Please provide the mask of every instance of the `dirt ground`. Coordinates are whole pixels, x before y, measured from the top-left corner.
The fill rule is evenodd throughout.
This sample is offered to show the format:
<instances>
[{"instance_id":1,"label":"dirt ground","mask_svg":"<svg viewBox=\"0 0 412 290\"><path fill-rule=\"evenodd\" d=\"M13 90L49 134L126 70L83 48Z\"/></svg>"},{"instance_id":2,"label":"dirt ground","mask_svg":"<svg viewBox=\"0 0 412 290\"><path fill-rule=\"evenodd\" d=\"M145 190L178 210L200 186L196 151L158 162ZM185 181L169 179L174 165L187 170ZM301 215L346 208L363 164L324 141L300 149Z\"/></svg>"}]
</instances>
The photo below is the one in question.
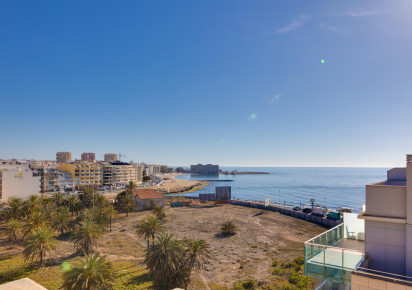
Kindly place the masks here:
<instances>
[{"instance_id":1,"label":"dirt ground","mask_svg":"<svg viewBox=\"0 0 412 290\"><path fill-rule=\"evenodd\" d=\"M206 240L210 244L211 252L211 258L210 262L201 273L196 273L192 278L191 289L225 289L224 286L231 287L238 282L252 278L264 285L277 285L271 272L272 261L276 259L279 263L291 261L295 258L303 255L303 242L326 230L314 224L273 212L231 205L211 205L202 207L173 208L166 206L167 220L166 229L180 239L191 236ZM136 225L140 219L152 213L150 211L130 213L127 218L123 213L114 221L111 232L106 233L98 240L98 251L107 256L108 260L121 263L125 262L132 263L138 266L143 266L144 252L147 243L135 234ZM60 240L53 255L55 264L73 258L74 250L67 237ZM223 238L218 235L221 222L230 220L234 222L238 230L237 234L231 237ZM24 248L20 246L8 246L6 241L2 239L0 256L12 256L20 254Z\"/></svg>"}]
</instances>

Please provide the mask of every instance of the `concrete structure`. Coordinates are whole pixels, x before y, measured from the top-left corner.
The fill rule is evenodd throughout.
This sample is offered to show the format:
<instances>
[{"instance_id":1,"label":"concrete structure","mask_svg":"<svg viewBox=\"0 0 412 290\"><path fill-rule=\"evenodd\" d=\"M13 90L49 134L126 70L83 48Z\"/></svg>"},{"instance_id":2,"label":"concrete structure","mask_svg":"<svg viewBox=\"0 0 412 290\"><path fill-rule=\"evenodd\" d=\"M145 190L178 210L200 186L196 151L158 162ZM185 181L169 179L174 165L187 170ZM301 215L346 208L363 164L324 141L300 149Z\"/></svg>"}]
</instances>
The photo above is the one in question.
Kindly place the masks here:
<instances>
[{"instance_id":1,"label":"concrete structure","mask_svg":"<svg viewBox=\"0 0 412 290\"><path fill-rule=\"evenodd\" d=\"M95 153L82 153L81 156L81 160L83 161L90 162L94 162L96 160L95 157Z\"/></svg>"},{"instance_id":2,"label":"concrete structure","mask_svg":"<svg viewBox=\"0 0 412 290\"><path fill-rule=\"evenodd\" d=\"M151 209L155 206L159 206L164 207L164 195L161 193L153 189L135 189L133 193L134 198L135 196L137 207L137 211L139 211Z\"/></svg>"},{"instance_id":3,"label":"concrete structure","mask_svg":"<svg viewBox=\"0 0 412 290\"><path fill-rule=\"evenodd\" d=\"M118 155L113 153L107 153L105 154L104 155L104 162L112 162L120 160L118 159Z\"/></svg>"},{"instance_id":4,"label":"concrete structure","mask_svg":"<svg viewBox=\"0 0 412 290\"><path fill-rule=\"evenodd\" d=\"M33 171L33 176L40 176L40 192L60 191L59 176L59 171L57 163L52 161L31 161L29 166Z\"/></svg>"},{"instance_id":5,"label":"concrete structure","mask_svg":"<svg viewBox=\"0 0 412 290\"><path fill-rule=\"evenodd\" d=\"M160 165L149 164L151 165L147 165L147 171L146 171L148 175L151 175L161 173L161 170L162 166Z\"/></svg>"},{"instance_id":6,"label":"concrete structure","mask_svg":"<svg viewBox=\"0 0 412 290\"><path fill-rule=\"evenodd\" d=\"M59 170L58 174L59 186L61 191L63 191L69 189L74 189L75 187L74 181L72 176L71 173L61 170Z\"/></svg>"},{"instance_id":7,"label":"concrete structure","mask_svg":"<svg viewBox=\"0 0 412 290\"><path fill-rule=\"evenodd\" d=\"M46 290L48 289L44 287L39 284L28 278L24 278L17 280L3 284L0 285L0 290Z\"/></svg>"},{"instance_id":8,"label":"concrete structure","mask_svg":"<svg viewBox=\"0 0 412 290\"><path fill-rule=\"evenodd\" d=\"M139 179L139 171L138 173L139 168L129 163L117 161L114 162L105 162L101 163L103 166L103 185L108 186L125 186L131 181L132 181L138 184L141 183L141 179Z\"/></svg>"},{"instance_id":9,"label":"concrete structure","mask_svg":"<svg viewBox=\"0 0 412 290\"><path fill-rule=\"evenodd\" d=\"M219 165L205 164L207 165L200 164L196 164L198 165L191 165L190 168L190 173L199 174L212 174L216 175L219 174Z\"/></svg>"},{"instance_id":10,"label":"concrete structure","mask_svg":"<svg viewBox=\"0 0 412 290\"><path fill-rule=\"evenodd\" d=\"M329 282L322 283L322 287L329 288L333 282L333 287L342 287L337 285L341 283L346 284L346 288L361 289L401 289L408 290L412 289L412 155L407 155L407 168L394 168L387 171L387 180L366 185L366 205L364 211L354 219L349 219L353 226L349 229L344 228L347 238L364 239L364 250L358 252L358 260L355 259L355 253L352 247L341 250L342 256L341 270L334 266L333 257L338 251L336 245L342 240L334 239L323 250L319 244L334 235L328 235L322 234L326 237L313 243L313 239L305 243L305 273L312 277L323 278ZM323 258L323 270L310 266L317 258L320 263ZM352 267L348 267L348 260L358 261ZM344 215L344 224L348 221Z\"/></svg>"},{"instance_id":11,"label":"concrete structure","mask_svg":"<svg viewBox=\"0 0 412 290\"><path fill-rule=\"evenodd\" d=\"M56 155L56 159L57 163L66 163L71 162L72 158L71 156L71 152L57 152Z\"/></svg>"},{"instance_id":12,"label":"concrete structure","mask_svg":"<svg viewBox=\"0 0 412 290\"><path fill-rule=\"evenodd\" d=\"M103 182L103 167L100 163L94 162L76 161L72 163L59 164L59 169L66 172L70 173L73 179L76 188L87 187L92 187L97 188L101 186Z\"/></svg>"},{"instance_id":13,"label":"concrete structure","mask_svg":"<svg viewBox=\"0 0 412 290\"><path fill-rule=\"evenodd\" d=\"M16 197L25 198L33 194L39 194L40 190L40 177L34 175L32 170L30 169L28 161L16 160L0 160L0 201L5 202L11 197Z\"/></svg>"}]
</instances>

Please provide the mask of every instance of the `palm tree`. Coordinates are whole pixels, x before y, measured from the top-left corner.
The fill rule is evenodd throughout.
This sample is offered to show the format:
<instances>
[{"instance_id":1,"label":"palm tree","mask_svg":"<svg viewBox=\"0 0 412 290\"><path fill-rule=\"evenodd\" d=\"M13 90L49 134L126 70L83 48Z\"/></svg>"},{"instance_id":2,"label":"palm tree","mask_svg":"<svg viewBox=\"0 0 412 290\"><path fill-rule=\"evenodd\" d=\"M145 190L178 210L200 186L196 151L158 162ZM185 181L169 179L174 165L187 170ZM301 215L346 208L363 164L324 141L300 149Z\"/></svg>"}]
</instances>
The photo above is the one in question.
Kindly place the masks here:
<instances>
[{"instance_id":1,"label":"palm tree","mask_svg":"<svg viewBox=\"0 0 412 290\"><path fill-rule=\"evenodd\" d=\"M119 204L120 209L124 212L126 212L126 216L128 216L129 212L134 211L136 208L136 202L132 195L127 193L126 194L120 197Z\"/></svg>"},{"instance_id":2,"label":"palm tree","mask_svg":"<svg viewBox=\"0 0 412 290\"><path fill-rule=\"evenodd\" d=\"M164 208L158 205L154 207L152 211L155 216L161 221L165 221L165 219L167 216L165 212Z\"/></svg>"},{"instance_id":3,"label":"palm tree","mask_svg":"<svg viewBox=\"0 0 412 290\"><path fill-rule=\"evenodd\" d=\"M11 242L11 241L15 242L19 237L22 229L22 225L20 221L16 219L13 218L9 220L9 221L7 224L6 229L5 231L9 241Z\"/></svg>"},{"instance_id":4,"label":"palm tree","mask_svg":"<svg viewBox=\"0 0 412 290\"><path fill-rule=\"evenodd\" d=\"M30 234L33 231L37 229L46 225L47 223L46 219L43 213L38 210L36 210L32 212L27 222L24 226L24 236L26 236Z\"/></svg>"},{"instance_id":5,"label":"palm tree","mask_svg":"<svg viewBox=\"0 0 412 290\"><path fill-rule=\"evenodd\" d=\"M4 219L6 214L6 210L5 210L7 206L7 203L4 202L0 202L0 221Z\"/></svg>"},{"instance_id":6,"label":"palm tree","mask_svg":"<svg viewBox=\"0 0 412 290\"><path fill-rule=\"evenodd\" d=\"M145 238L147 240L148 248L149 246L150 237L152 239L152 243L153 245L155 239L155 235L159 233L164 231L165 228L161 221L156 217L154 216L147 216L140 221L136 230L136 233L141 237Z\"/></svg>"},{"instance_id":7,"label":"palm tree","mask_svg":"<svg viewBox=\"0 0 412 290\"><path fill-rule=\"evenodd\" d=\"M71 227L69 215L67 211L67 209L60 209L55 215L52 220L52 228L56 230L57 231L59 231L61 236L65 233L64 232L70 231Z\"/></svg>"},{"instance_id":8,"label":"palm tree","mask_svg":"<svg viewBox=\"0 0 412 290\"><path fill-rule=\"evenodd\" d=\"M66 289L108 289L112 285L110 285L114 278L113 267L111 263L105 260L106 256L102 256L101 257L99 253L95 254L91 254L89 257L86 253L83 259L74 261L72 265L72 269L64 273L63 276L64 281L63 286Z\"/></svg>"},{"instance_id":9,"label":"palm tree","mask_svg":"<svg viewBox=\"0 0 412 290\"><path fill-rule=\"evenodd\" d=\"M95 194L95 206L104 207L108 205L109 203L109 201L101 194Z\"/></svg>"},{"instance_id":10,"label":"palm tree","mask_svg":"<svg viewBox=\"0 0 412 290\"><path fill-rule=\"evenodd\" d=\"M225 236L234 235L236 234L236 227L234 223L230 221L227 221L221 224L221 234Z\"/></svg>"},{"instance_id":11,"label":"palm tree","mask_svg":"<svg viewBox=\"0 0 412 290\"><path fill-rule=\"evenodd\" d=\"M109 224L110 232L112 229L112 220L117 217L117 212L115 208L110 204L108 204L104 209L104 211L106 215L109 219Z\"/></svg>"},{"instance_id":12,"label":"palm tree","mask_svg":"<svg viewBox=\"0 0 412 290\"><path fill-rule=\"evenodd\" d=\"M92 215L92 219L97 226L99 227L102 232L105 232L109 227L109 218L103 210L104 209L99 208L95 208Z\"/></svg>"},{"instance_id":13,"label":"palm tree","mask_svg":"<svg viewBox=\"0 0 412 290\"><path fill-rule=\"evenodd\" d=\"M50 219L53 209L52 205L53 201L51 198L47 197L46 197L42 199L42 208L47 217Z\"/></svg>"},{"instance_id":14,"label":"palm tree","mask_svg":"<svg viewBox=\"0 0 412 290\"><path fill-rule=\"evenodd\" d=\"M77 197L75 195L71 195L67 198L66 198L65 202L67 205L70 211L72 216L73 216L75 211L76 211L76 204L78 201Z\"/></svg>"},{"instance_id":15,"label":"palm tree","mask_svg":"<svg viewBox=\"0 0 412 290\"><path fill-rule=\"evenodd\" d=\"M132 194L135 189L137 188L137 185L134 181L130 181L126 187L126 192L130 194Z\"/></svg>"},{"instance_id":16,"label":"palm tree","mask_svg":"<svg viewBox=\"0 0 412 290\"><path fill-rule=\"evenodd\" d=\"M64 197L62 193L61 192L57 192L53 194L51 198L56 208L59 208L62 204L63 206L64 198Z\"/></svg>"},{"instance_id":17,"label":"palm tree","mask_svg":"<svg viewBox=\"0 0 412 290\"><path fill-rule=\"evenodd\" d=\"M23 251L23 255L25 260L33 260L37 258L39 259L40 265L41 267L44 266L47 253L51 254L51 251L55 249L56 240L55 235L53 231L46 227L40 227L32 232L28 239L27 239L25 244L26 246Z\"/></svg>"},{"instance_id":18,"label":"palm tree","mask_svg":"<svg viewBox=\"0 0 412 290\"><path fill-rule=\"evenodd\" d=\"M183 242L186 252L186 262L189 269L189 276L193 269L199 270L203 268L204 264L206 264L210 258L209 245L205 240L199 240L195 238L186 238Z\"/></svg>"},{"instance_id":19,"label":"palm tree","mask_svg":"<svg viewBox=\"0 0 412 290\"><path fill-rule=\"evenodd\" d=\"M11 197L8 201L8 206L9 206L6 211L6 214L8 218L13 218L18 219L24 216L24 202L22 198Z\"/></svg>"},{"instance_id":20,"label":"palm tree","mask_svg":"<svg viewBox=\"0 0 412 290\"><path fill-rule=\"evenodd\" d=\"M102 233L98 226L93 222L89 220L81 221L72 234L71 238L71 242L77 251L83 251L88 254L92 252L97 245L97 240L102 234Z\"/></svg>"},{"instance_id":21,"label":"palm tree","mask_svg":"<svg viewBox=\"0 0 412 290\"><path fill-rule=\"evenodd\" d=\"M39 197L36 195L30 195L26 201L25 202L25 210L26 214L30 214L38 205L39 201Z\"/></svg>"},{"instance_id":22,"label":"palm tree","mask_svg":"<svg viewBox=\"0 0 412 290\"><path fill-rule=\"evenodd\" d=\"M167 288L173 288L176 276L182 269L182 263L184 255L184 251L180 244L180 242L174 239L172 234L162 234L157 237L157 241L153 245L146 249L145 258L144 262L150 271L156 278L157 281L164 283Z\"/></svg>"}]
</instances>

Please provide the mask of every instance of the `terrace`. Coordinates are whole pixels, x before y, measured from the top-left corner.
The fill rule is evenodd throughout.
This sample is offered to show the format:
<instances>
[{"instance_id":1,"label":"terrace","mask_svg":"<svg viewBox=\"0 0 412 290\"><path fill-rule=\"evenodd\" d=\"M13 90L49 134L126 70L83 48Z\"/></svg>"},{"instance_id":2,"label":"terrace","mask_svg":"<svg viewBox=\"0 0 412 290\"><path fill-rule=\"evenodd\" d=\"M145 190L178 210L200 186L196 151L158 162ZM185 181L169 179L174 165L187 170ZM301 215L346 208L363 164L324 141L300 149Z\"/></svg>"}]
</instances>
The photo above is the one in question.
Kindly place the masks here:
<instances>
[{"instance_id":1,"label":"terrace","mask_svg":"<svg viewBox=\"0 0 412 290\"><path fill-rule=\"evenodd\" d=\"M357 219L356 214L350 214L344 213L344 223L337 226L305 242L304 252L305 260L305 275L328 281L332 283L350 285L351 281L351 274L364 260L366 256L364 248L364 225L363 221Z\"/></svg>"}]
</instances>

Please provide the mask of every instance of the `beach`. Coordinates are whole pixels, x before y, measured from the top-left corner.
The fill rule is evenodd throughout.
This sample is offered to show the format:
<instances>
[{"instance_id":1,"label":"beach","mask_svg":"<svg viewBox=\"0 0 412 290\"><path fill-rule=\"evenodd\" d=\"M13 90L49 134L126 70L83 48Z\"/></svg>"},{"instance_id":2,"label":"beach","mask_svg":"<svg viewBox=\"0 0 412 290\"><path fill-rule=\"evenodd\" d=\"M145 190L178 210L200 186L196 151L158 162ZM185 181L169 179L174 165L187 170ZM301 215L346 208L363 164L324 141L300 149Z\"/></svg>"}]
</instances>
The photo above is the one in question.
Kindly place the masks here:
<instances>
[{"instance_id":1,"label":"beach","mask_svg":"<svg viewBox=\"0 0 412 290\"><path fill-rule=\"evenodd\" d=\"M188 180L175 178L176 175L181 175L179 174L165 174L157 176L163 180L163 182L160 186L154 185L156 186L149 186L144 188L151 188L160 191L165 194L170 193L180 193L198 190L207 185L207 182L203 182L198 180Z\"/></svg>"}]
</instances>

